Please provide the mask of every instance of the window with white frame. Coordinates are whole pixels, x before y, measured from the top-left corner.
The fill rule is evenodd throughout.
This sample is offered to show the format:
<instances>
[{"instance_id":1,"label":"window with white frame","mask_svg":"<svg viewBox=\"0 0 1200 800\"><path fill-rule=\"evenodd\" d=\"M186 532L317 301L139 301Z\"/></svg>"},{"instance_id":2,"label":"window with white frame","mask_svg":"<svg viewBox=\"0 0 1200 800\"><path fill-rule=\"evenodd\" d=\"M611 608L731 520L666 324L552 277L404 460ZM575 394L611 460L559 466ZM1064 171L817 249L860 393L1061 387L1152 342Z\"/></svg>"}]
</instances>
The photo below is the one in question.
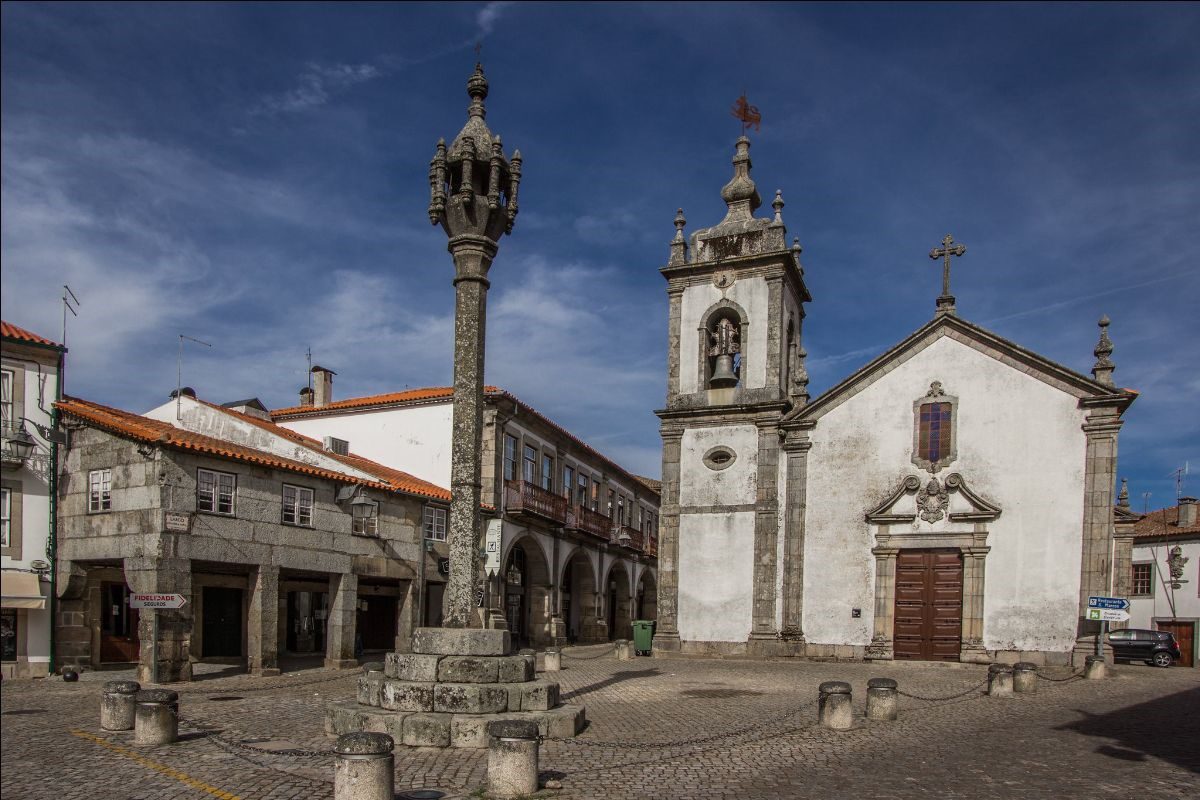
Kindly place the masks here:
<instances>
[{"instance_id":1,"label":"window with white frame","mask_svg":"<svg viewBox=\"0 0 1200 800\"><path fill-rule=\"evenodd\" d=\"M522 478L524 482L531 484L535 482L537 459L537 451L533 446L525 445L523 452L523 467Z\"/></svg>"},{"instance_id":2,"label":"window with white frame","mask_svg":"<svg viewBox=\"0 0 1200 800\"><path fill-rule=\"evenodd\" d=\"M516 475L516 461L517 439L511 435L505 434L504 439L504 480L509 481L514 480Z\"/></svg>"},{"instance_id":3,"label":"window with white frame","mask_svg":"<svg viewBox=\"0 0 1200 800\"><path fill-rule=\"evenodd\" d=\"M232 516L235 512L236 477L232 474L203 469L197 469L197 510L207 512Z\"/></svg>"},{"instance_id":4,"label":"window with white frame","mask_svg":"<svg viewBox=\"0 0 1200 800\"><path fill-rule=\"evenodd\" d=\"M7 548L11 547L11 507L12 491L8 488L2 488L0 491L0 548Z\"/></svg>"},{"instance_id":5,"label":"window with white frame","mask_svg":"<svg viewBox=\"0 0 1200 800\"><path fill-rule=\"evenodd\" d=\"M301 526L311 526L312 522L314 491L308 488L284 484L282 498L282 523Z\"/></svg>"},{"instance_id":6,"label":"window with white frame","mask_svg":"<svg viewBox=\"0 0 1200 800\"><path fill-rule=\"evenodd\" d=\"M111 510L111 469L101 469L89 471L89 494L88 509L90 513L102 512Z\"/></svg>"},{"instance_id":7,"label":"window with white frame","mask_svg":"<svg viewBox=\"0 0 1200 800\"><path fill-rule=\"evenodd\" d=\"M6 428L13 424L16 416L15 411L14 391L15 385L15 376L12 370L5 369L0 372L0 420Z\"/></svg>"},{"instance_id":8,"label":"window with white frame","mask_svg":"<svg viewBox=\"0 0 1200 800\"><path fill-rule=\"evenodd\" d=\"M378 503L372 503L368 514L364 516L352 516L352 534L363 536L378 536Z\"/></svg>"},{"instance_id":9,"label":"window with white frame","mask_svg":"<svg viewBox=\"0 0 1200 800\"><path fill-rule=\"evenodd\" d=\"M427 505L424 510L424 538L444 542L447 538L447 509Z\"/></svg>"}]
</instances>

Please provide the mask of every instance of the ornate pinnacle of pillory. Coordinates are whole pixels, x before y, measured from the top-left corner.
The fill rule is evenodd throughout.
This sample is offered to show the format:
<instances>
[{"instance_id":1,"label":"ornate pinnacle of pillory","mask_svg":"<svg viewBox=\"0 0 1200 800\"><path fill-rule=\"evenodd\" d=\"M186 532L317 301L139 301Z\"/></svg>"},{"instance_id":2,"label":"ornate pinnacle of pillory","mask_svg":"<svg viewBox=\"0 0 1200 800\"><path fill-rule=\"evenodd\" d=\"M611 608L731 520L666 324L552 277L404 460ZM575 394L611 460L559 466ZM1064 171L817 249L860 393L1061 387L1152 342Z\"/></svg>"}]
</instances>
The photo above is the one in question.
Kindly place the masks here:
<instances>
[{"instance_id":1,"label":"ornate pinnacle of pillory","mask_svg":"<svg viewBox=\"0 0 1200 800\"><path fill-rule=\"evenodd\" d=\"M950 292L950 260L952 256L963 256L966 251L966 245L959 243L955 243L951 234L947 234L942 241L942 247L932 249L929 254L931 259L943 259L943 271L942 294L937 298L936 305L937 313L956 314L955 299Z\"/></svg>"},{"instance_id":2,"label":"ornate pinnacle of pillory","mask_svg":"<svg viewBox=\"0 0 1200 800\"><path fill-rule=\"evenodd\" d=\"M450 572L445 595L444 627L469 628L474 607L481 520L481 451L487 279L501 236L512 232L518 208L517 198L521 172L520 151L514 151L511 161L505 156L500 137L492 133L485 122L488 84L479 63L466 84L469 97L468 120L449 146L440 138L430 165L429 221L445 230L456 270L454 282L456 292L450 523L449 528Z\"/></svg>"},{"instance_id":3,"label":"ornate pinnacle of pillory","mask_svg":"<svg viewBox=\"0 0 1200 800\"><path fill-rule=\"evenodd\" d=\"M1108 328L1111 320L1104 314L1098 322L1100 329L1100 338L1094 350L1094 355L1097 359L1092 369L1092 373L1095 379L1100 383L1110 387L1114 386L1112 374L1115 369L1115 363L1109 358L1115 349L1108 335Z\"/></svg>"}]
</instances>

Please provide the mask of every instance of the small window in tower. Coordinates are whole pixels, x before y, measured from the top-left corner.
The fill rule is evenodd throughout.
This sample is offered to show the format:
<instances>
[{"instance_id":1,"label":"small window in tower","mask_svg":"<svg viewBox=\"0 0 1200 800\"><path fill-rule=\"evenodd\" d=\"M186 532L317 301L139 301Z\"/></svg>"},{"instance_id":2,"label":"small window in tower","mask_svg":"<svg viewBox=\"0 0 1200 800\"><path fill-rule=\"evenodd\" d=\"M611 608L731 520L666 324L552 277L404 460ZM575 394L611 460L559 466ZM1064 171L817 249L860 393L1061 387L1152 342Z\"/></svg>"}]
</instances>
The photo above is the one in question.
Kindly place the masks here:
<instances>
[{"instance_id":1,"label":"small window in tower","mask_svg":"<svg viewBox=\"0 0 1200 800\"><path fill-rule=\"evenodd\" d=\"M726 446L716 446L707 451L703 457L703 461L708 468L716 471L726 469L735 462L737 457L735 452Z\"/></svg>"}]
</instances>

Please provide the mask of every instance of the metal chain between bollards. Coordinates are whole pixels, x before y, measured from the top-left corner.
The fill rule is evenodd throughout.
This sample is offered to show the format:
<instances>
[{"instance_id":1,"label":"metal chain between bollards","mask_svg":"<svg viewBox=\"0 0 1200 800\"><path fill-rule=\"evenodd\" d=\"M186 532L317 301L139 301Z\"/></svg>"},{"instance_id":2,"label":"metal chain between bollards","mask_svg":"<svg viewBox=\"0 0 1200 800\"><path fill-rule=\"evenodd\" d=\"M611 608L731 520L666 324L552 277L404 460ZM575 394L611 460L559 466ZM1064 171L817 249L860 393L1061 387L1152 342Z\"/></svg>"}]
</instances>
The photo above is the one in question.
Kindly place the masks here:
<instances>
[{"instance_id":1,"label":"metal chain between bollards","mask_svg":"<svg viewBox=\"0 0 1200 800\"><path fill-rule=\"evenodd\" d=\"M307 750L299 748L292 748L280 750L265 750L216 733L220 728L210 723L184 716L179 712L169 706L179 726L185 726L207 734L204 738L219 745L260 756L277 756L287 758L331 759L334 755L333 751L315 750Z\"/></svg>"},{"instance_id":2,"label":"metal chain between bollards","mask_svg":"<svg viewBox=\"0 0 1200 800\"><path fill-rule=\"evenodd\" d=\"M1064 678L1055 678L1047 676L1040 671L1035 672L1039 678L1050 682L1063 683L1083 678L1084 670L1079 670Z\"/></svg>"},{"instance_id":3,"label":"metal chain between bollards","mask_svg":"<svg viewBox=\"0 0 1200 800\"><path fill-rule=\"evenodd\" d=\"M603 651L595 655L583 656L577 656L568 654L565 649L560 649L559 652L562 657L572 660L592 660L606 656L615 651L617 645L613 644Z\"/></svg>"},{"instance_id":4,"label":"metal chain between bollards","mask_svg":"<svg viewBox=\"0 0 1200 800\"><path fill-rule=\"evenodd\" d=\"M565 745L584 747L603 747L613 749L637 750L642 749L670 749L688 747L738 737L782 722L816 706L819 701L811 701L791 710L759 722L737 728L708 735L664 742L617 740L601 741L576 738L560 740Z\"/></svg>"},{"instance_id":5,"label":"metal chain between bollards","mask_svg":"<svg viewBox=\"0 0 1200 800\"><path fill-rule=\"evenodd\" d=\"M903 691L898 688L896 690L897 694L904 697L917 700L929 702L936 702L952 700L967 696L978 691L987 685L988 679L984 680L961 692L946 696L939 696L935 697L919 695Z\"/></svg>"}]
</instances>

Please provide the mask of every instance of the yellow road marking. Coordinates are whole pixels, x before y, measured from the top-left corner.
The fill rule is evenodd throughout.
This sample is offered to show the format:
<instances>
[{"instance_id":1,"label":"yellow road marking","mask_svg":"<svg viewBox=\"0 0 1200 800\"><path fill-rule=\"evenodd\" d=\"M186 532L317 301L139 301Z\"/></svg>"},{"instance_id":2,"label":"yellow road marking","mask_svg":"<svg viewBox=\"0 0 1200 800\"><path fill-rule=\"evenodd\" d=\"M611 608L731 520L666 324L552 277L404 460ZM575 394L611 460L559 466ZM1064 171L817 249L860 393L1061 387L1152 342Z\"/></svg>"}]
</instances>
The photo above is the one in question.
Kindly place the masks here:
<instances>
[{"instance_id":1,"label":"yellow road marking","mask_svg":"<svg viewBox=\"0 0 1200 800\"><path fill-rule=\"evenodd\" d=\"M207 784L189 775L147 758L136 752L83 731L77 730L69 730L72 735L91 741L119 754L127 757L141 765L198 790L223 800L241 800L240 797Z\"/></svg>"}]
</instances>

